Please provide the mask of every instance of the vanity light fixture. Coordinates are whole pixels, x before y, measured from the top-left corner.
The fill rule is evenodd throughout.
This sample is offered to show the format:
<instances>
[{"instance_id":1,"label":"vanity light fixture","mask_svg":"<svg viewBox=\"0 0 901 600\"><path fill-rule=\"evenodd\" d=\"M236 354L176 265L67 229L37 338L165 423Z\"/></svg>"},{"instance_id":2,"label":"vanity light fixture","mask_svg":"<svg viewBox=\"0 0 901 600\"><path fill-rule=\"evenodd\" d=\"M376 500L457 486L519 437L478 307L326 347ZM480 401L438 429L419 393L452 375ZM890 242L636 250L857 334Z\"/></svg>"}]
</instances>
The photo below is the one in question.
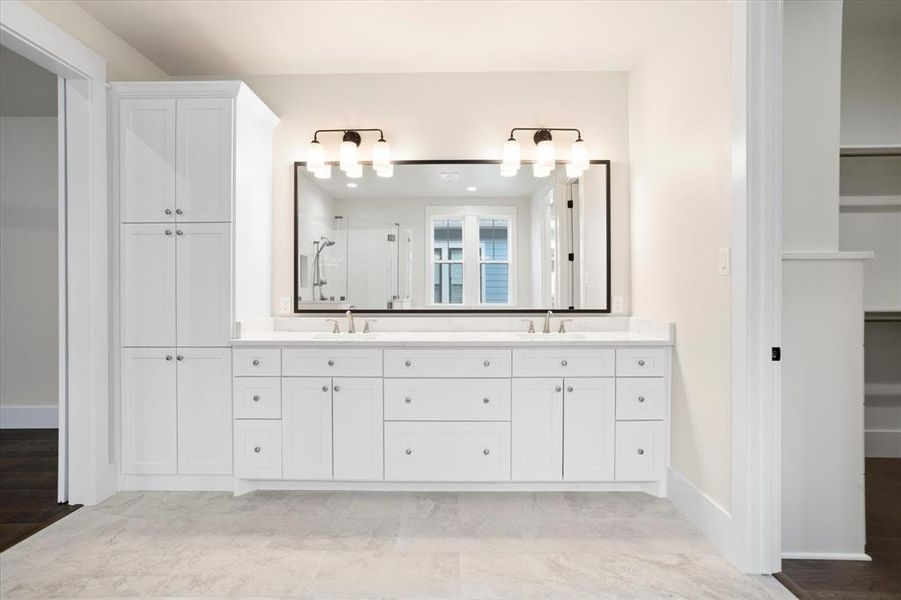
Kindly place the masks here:
<instances>
[{"instance_id":1,"label":"vanity light fixture","mask_svg":"<svg viewBox=\"0 0 901 600\"><path fill-rule=\"evenodd\" d=\"M318 178L327 180L331 175L331 166L325 162L325 149L318 139L319 134L326 133L342 133L342 140L339 147L339 168L350 178L362 178L362 165L359 161L359 154L358 150L362 140L361 132L379 132L379 138L374 144L372 154L373 159L372 166L378 176L383 177L390 177L394 174L391 159L390 145L385 139L383 131L378 128L362 128L360 129L324 129L315 131L313 139L307 147L306 168Z\"/></svg>"},{"instance_id":2,"label":"vanity light fixture","mask_svg":"<svg viewBox=\"0 0 901 600\"><path fill-rule=\"evenodd\" d=\"M556 151L551 132L555 131L566 132L576 132L577 138L571 148L570 159L566 166L567 177L577 177L590 167L590 159L587 145L582 138L580 130L575 128L556 128L552 127L538 128L516 127L511 130L510 135L503 146L503 157L501 167L501 176L511 177L516 175L521 165L521 152L519 143L515 138L516 131L533 131L533 141L536 146L536 159L532 164L534 177L547 177L556 166Z\"/></svg>"}]
</instances>

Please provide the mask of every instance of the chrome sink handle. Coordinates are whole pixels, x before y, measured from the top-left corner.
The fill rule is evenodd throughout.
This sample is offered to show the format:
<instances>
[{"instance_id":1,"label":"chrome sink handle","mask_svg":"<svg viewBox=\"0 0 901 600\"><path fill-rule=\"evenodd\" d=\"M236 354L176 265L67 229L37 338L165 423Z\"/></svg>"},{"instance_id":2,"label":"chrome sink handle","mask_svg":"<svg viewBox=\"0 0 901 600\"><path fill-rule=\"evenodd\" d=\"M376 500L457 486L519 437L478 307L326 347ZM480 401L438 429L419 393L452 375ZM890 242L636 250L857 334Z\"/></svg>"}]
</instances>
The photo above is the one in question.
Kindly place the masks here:
<instances>
[{"instance_id":1,"label":"chrome sink handle","mask_svg":"<svg viewBox=\"0 0 901 600\"><path fill-rule=\"evenodd\" d=\"M550 334L550 321L553 314L552 310L548 310L544 318L544 322L543 331L544 334Z\"/></svg>"},{"instance_id":2,"label":"chrome sink handle","mask_svg":"<svg viewBox=\"0 0 901 600\"><path fill-rule=\"evenodd\" d=\"M535 333L534 321L530 319L522 319L521 321L529 324L528 331L528 333L533 334Z\"/></svg>"},{"instance_id":3,"label":"chrome sink handle","mask_svg":"<svg viewBox=\"0 0 901 600\"><path fill-rule=\"evenodd\" d=\"M367 319L364 322L363 334L367 334L371 333L371 329L370 324L371 323L377 322L377 319Z\"/></svg>"},{"instance_id":4,"label":"chrome sink handle","mask_svg":"<svg viewBox=\"0 0 901 600\"><path fill-rule=\"evenodd\" d=\"M566 333L565 323L570 322L573 320L571 319L561 319L559 323L559 326L558 333L562 334Z\"/></svg>"},{"instance_id":5,"label":"chrome sink handle","mask_svg":"<svg viewBox=\"0 0 901 600\"><path fill-rule=\"evenodd\" d=\"M340 332L339 321L335 319L326 319L327 322L329 322L333 323L332 333L335 334L339 334Z\"/></svg>"}]
</instances>

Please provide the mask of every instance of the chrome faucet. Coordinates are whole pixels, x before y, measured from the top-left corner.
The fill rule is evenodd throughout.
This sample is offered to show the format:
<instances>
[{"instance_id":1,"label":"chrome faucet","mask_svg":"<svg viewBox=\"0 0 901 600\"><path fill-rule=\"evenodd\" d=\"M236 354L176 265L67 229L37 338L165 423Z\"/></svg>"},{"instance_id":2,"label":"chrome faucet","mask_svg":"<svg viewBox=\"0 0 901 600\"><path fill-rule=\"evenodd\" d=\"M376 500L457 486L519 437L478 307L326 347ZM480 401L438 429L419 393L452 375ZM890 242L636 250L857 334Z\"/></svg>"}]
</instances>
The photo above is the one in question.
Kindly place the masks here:
<instances>
[{"instance_id":1,"label":"chrome faucet","mask_svg":"<svg viewBox=\"0 0 901 600\"><path fill-rule=\"evenodd\" d=\"M347 333L352 334L356 333L355 328L352 312L349 310L346 311L347 323Z\"/></svg>"},{"instance_id":2,"label":"chrome faucet","mask_svg":"<svg viewBox=\"0 0 901 600\"><path fill-rule=\"evenodd\" d=\"M551 310L548 310L546 314L544 319L543 332L545 334L550 334L550 320L553 314Z\"/></svg>"},{"instance_id":3,"label":"chrome faucet","mask_svg":"<svg viewBox=\"0 0 901 600\"><path fill-rule=\"evenodd\" d=\"M340 332L339 324L338 320L334 319L326 319L327 322L329 322L333 323L332 333L335 334L339 334Z\"/></svg>"},{"instance_id":4,"label":"chrome faucet","mask_svg":"<svg viewBox=\"0 0 901 600\"><path fill-rule=\"evenodd\" d=\"M559 323L559 326L558 333L562 334L566 333L565 323L570 322L573 320L571 319L561 319Z\"/></svg>"}]
</instances>

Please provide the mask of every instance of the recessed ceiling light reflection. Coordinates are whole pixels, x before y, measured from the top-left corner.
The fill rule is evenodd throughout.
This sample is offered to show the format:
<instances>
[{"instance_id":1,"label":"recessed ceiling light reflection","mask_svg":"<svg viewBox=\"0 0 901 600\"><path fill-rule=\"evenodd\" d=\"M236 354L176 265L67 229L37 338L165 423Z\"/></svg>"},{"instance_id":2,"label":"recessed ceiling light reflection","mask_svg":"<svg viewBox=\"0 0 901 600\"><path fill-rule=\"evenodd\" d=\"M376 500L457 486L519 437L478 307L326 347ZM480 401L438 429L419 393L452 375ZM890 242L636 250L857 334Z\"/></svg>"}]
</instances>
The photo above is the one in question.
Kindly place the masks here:
<instances>
[{"instance_id":1,"label":"recessed ceiling light reflection","mask_svg":"<svg viewBox=\"0 0 901 600\"><path fill-rule=\"evenodd\" d=\"M349 182L346 184L348 188L357 188L358 186L358 184L354 182Z\"/></svg>"},{"instance_id":2,"label":"recessed ceiling light reflection","mask_svg":"<svg viewBox=\"0 0 901 600\"><path fill-rule=\"evenodd\" d=\"M474 186L470 186L465 189L469 192L473 192L477 191L477 188Z\"/></svg>"}]
</instances>

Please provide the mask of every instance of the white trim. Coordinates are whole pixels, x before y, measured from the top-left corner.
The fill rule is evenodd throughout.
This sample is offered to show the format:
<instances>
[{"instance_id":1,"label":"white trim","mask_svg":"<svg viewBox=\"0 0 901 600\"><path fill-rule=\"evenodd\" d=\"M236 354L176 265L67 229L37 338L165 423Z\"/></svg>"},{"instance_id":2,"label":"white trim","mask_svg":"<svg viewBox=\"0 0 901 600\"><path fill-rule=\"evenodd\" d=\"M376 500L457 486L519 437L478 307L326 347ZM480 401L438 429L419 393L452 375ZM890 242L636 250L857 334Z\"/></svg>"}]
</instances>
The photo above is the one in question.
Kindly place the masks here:
<instances>
[{"instance_id":1,"label":"white trim","mask_svg":"<svg viewBox=\"0 0 901 600\"><path fill-rule=\"evenodd\" d=\"M222 491L231 492L234 488L234 478L229 475L224 476L214 475L133 475L120 474L118 481L118 486L120 491Z\"/></svg>"},{"instance_id":2,"label":"white trim","mask_svg":"<svg viewBox=\"0 0 901 600\"><path fill-rule=\"evenodd\" d=\"M66 86L64 77L57 76L57 160L58 214L57 237L58 253L57 257L58 279L58 407L57 415L58 437L58 463L57 496L58 502L63 503L68 501L68 369L68 290L67 239L66 152Z\"/></svg>"},{"instance_id":3,"label":"white trim","mask_svg":"<svg viewBox=\"0 0 901 600\"><path fill-rule=\"evenodd\" d=\"M713 544L727 555L734 555L733 542L733 528L732 517L728 511L698 489L687 479L681 474L670 467L667 473L669 499L699 530L703 531Z\"/></svg>"},{"instance_id":4,"label":"white trim","mask_svg":"<svg viewBox=\"0 0 901 600\"><path fill-rule=\"evenodd\" d=\"M833 560L856 561L864 561L868 562L873 560L870 556L864 553L820 553L798 552L785 552L781 554L783 559L812 560Z\"/></svg>"},{"instance_id":5,"label":"white trim","mask_svg":"<svg viewBox=\"0 0 901 600\"><path fill-rule=\"evenodd\" d=\"M13 405L0 406L0 429L56 429L59 424L58 410L56 405L23 406Z\"/></svg>"},{"instance_id":6,"label":"white trim","mask_svg":"<svg viewBox=\"0 0 901 600\"><path fill-rule=\"evenodd\" d=\"M874 257L875 253L871 251L786 251L782 253L782 260L822 260L826 261L845 260L866 260Z\"/></svg>"}]
</instances>

